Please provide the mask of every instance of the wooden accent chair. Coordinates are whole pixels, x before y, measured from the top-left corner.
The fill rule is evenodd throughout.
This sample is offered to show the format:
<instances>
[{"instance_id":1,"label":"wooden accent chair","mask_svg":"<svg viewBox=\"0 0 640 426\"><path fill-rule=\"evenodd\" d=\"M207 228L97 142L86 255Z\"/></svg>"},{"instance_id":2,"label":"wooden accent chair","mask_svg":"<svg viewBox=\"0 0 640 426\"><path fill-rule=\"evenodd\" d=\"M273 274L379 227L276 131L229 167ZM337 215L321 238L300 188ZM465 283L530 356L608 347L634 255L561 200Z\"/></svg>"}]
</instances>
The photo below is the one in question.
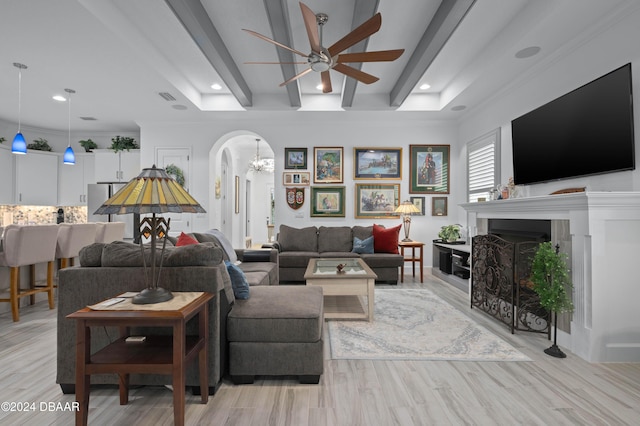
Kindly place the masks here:
<instances>
[{"instance_id":1,"label":"wooden accent chair","mask_svg":"<svg viewBox=\"0 0 640 426\"><path fill-rule=\"evenodd\" d=\"M0 266L10 267L10 298L0 298L0 302L10 302L14 322L19 321L19 299L26 296L30 296L30 304L35 303L35 294L43 292L48 293L48 300L50 309L55 308L53 280L54 272L54 265L58 232L58 225L8 225L4 230L2 249L0 253ZM20 287L20 266L30 266L30 288L23 291ZM39 263L47 263L46 285L37 285L35 265Z\"/></svg>"},{"instance_id":2,"label":"wooden accent chair","mask_svg":"<svg viewBox=\"0 0 640 426\"><path fill-rule=\"evenodd\" d=\"M56 258L60 260L60 269L63 269L74 264L74 258L78 256L80 249L95 242L96 237L97 223L78 223L74 224L66 223L61 223L59 226L56 251Z\"/></svg>"}]
</instances>

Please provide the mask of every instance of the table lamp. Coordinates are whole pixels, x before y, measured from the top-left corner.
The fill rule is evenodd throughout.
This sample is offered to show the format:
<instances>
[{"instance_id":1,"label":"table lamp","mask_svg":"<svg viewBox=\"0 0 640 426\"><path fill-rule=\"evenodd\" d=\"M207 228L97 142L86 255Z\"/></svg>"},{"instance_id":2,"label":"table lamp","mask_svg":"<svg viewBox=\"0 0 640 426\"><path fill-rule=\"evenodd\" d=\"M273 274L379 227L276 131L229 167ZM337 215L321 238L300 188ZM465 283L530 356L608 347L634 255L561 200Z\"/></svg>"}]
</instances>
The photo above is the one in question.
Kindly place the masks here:
<instances>
[{"instance_id":1,"label":"table lamp","mask_svg":"<svg viewBox=\"0 0 640 426\"><path fill-rule=\"evenodd\" d=\"M142 238L140 243L145 274L146 288L133 298L132 303L137 304L152 304L167 301L173 298L171 292L158 286L166 242L166 237L170 228L170 221L155 215L159 213L206 213L200 205L185 189L166 173L164 169L158 169L154 164L152 168L146 168L135 178L130 181L99 207L94 214L126 214L131 213L146 214L151 213L151 217L145 217L140 224L140 234L146 238L150 238L150 266L146 265ZM156 266L156 255L157 237L163 240L162 249L160 255L160 264Z\"/></svg>"},{"instance_id":2,"label":"table lamp","mask_svg":"<svg viewBox=\"0 0 640 426\"><path fill-rule=\"evenodd\" d=\"M409 238L410 227L411 223L411 214L420 213L420 210L410 201L404 201L396 208L395 213L399 213L402 215L402 219L404 226L404 230L405 238L401 241L405 242L409 242L414 241Z\"/></svg>"}]
</instances>

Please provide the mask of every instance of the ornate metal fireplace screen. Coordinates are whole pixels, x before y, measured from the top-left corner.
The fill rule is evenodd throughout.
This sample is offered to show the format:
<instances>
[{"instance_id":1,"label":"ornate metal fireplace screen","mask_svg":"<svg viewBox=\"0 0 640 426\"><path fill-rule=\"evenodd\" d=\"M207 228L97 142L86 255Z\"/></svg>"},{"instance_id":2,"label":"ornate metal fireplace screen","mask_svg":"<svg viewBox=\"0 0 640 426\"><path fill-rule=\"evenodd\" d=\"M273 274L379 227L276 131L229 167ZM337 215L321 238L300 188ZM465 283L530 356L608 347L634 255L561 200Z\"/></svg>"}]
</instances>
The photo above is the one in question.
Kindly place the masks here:
<instances>
[{"instance_id":1,"label":"ornate metal fireplace screen","mask_svg":"<svg viewBox=\"0 0 640 426\"><path fill-rule=\"evenodd\" d=\"M472 252L471 308L476 307L509 326L512 333L516 330L545 333L550 338L551 327L549 313L540 306L538 296L533 290L533 283L529 280L531 263L539 242L510 242L490 234L473 237Z\"/></svg>"}]
</instances>

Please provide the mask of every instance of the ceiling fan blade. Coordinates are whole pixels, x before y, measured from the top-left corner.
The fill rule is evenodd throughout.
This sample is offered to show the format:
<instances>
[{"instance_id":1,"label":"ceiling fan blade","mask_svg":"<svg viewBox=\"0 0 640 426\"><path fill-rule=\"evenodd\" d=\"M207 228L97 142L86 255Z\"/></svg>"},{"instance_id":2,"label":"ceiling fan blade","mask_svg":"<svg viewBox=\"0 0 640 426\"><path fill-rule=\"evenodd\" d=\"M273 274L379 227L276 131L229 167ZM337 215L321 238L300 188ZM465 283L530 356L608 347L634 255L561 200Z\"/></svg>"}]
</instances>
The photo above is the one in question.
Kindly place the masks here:
<instances>
[{"instance_id":1,"label":"ceiling fan blade","mask_svg":"<svg viewBox=\"0 0 640 426\"><path fill-rule=\"evenodd\" d=\"M339 54L337 60L338 63L363 62L372 62L389 61L393 61L397 59L401 56L405 49L397 49L395 50L377 51L353 53Z\"/></svg>"},{"instance_id":2,"label":"ceiling fan blade","mask_svg":"<svg viewBox=\"0 0 640 426\"><path fill-rule=\"evenodd\" d=\"M379 80L379 78L367 73L366 73L344 64L339 63L334 66L333 69L355 79L365 84L370 84L375 82Z\"/></svg>"},{"instance_id":3,"label":"ceiling fan blade","mask_svg":"<svg viewBox=\"0 0 640 426\"><path fill-rule=\"evenodd\" d=\"M279 87L281 87L293 81L298 79L303 76L312 71L312 70L313 69L309 68L305 70L296 75L289 79L279 85Z\"/></svg>"},{"instance_id":4,"label":"ceiling fan blade","mask_svg":"<svg viewBox=\"0 0 640 426\"><path fill-rule=\"evenodd\" d=\"M366 21L358 27L327 49L329 53L332 57L340 53L375 33L381 28L381 14L377 13L373 17Z\"/></svg>"},{"instance_id":5,"label":"ceiling fan blade","mask_svg":"<svg viewBox=\"0 0 640 426\"><path fill-rule=\"evenodd\" d=\"M247 61L249 62L244 62L244 64L278 64L276 65L285 64L308 64L308 62L267 62L251 61Z\"/></svg>"},{"instance_id":6,"label":"ceiling fan blade","mask_svg":"<svg viewBox=\"0 0 640 426\"><path fill-rule=\"evenodd\" d=\"M331 93L332 91L332 86L330 77L330 73L328 70L326 71L321 72L321 79L322 81L323 93Z\"/></svg>"},{"instance_id":7,"label":"ceiling fan blade","mask_svg":"<svg viewBox=\"0 0 640 426\"><path fill-rule=\"evenodd\" d=\"M311 49L313 52L320 53L322 48L320 45L319 33L318 32L316 17L315 13L308 7L300 1L300 5L307 33L309 38Z\"/></svg>"},{"instance_id":8,"label":"ceiling fan blade","mask_svg":"<svg viewBox=\"0 0 640 426\"><path fill-rule=\"evenodd\" d=\"M306 58L309 56L297 50L296 50L276 41L256 32L251 30L245 29L242 30L245 31L252 35L253 35L266 41L274 44L277 46L290 51L299 55Z\"/></svg>"}]
</instances>

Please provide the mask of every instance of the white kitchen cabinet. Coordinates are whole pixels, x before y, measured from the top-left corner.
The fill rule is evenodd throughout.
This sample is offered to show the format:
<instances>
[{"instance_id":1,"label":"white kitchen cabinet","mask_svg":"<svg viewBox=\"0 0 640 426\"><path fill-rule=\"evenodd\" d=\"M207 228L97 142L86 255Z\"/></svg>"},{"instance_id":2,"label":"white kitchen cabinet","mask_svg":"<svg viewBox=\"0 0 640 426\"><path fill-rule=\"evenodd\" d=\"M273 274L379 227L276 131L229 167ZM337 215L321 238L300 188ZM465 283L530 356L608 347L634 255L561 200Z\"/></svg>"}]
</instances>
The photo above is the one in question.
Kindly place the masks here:
<instances>
[{"instance_id":1,"label":"white kitchen cabinet","mask_svg":"<svg viewBox=\"0 0 640 426\"><path fill-rule=\"evenodd\" d=\"M95 182L126 182L139 175L141 170L140 161L140 150L135 150L114 152L110 149L94 149L95 163Z\"/></svg>"},{"instance_id":2,"label":"white kitchen cabinet","mask_svg":"<svg viewBox=\"0 0 640 426\"><path fill-rule=\"evenodd\" d=\"M58 206L83 206L87 205L87 185L95 182L95 174L94 170L95 162L94 154L90 153L75 153L76 165L68 165L60 164L58 168Z\"/></svg>"},{"instance_id":3,"label":"white kitchen cabinet","mask_svg":"<svg viewBox=\"0 0 640 426\"><path fill-rule=\"evenodd\" d=\"M52 206L56 205L58 200L58 166L62 164L61 157L59 154L32 150L28 150L27 155L17 155L15 158L15 204L24 205L29 205Z\"/></svg>"},{"instance_id":4,"label":"white kitchen cabinet","mask_svg":"<svg viewBox=\"0 0 640 426\"><path fill-rule=\"evenodd\" d=\"M0 204L13 204L14 196L14 156L11 152L10 146L0 145L0 181L3 187L0 191Z\"/></svg>"}]
</instances>

